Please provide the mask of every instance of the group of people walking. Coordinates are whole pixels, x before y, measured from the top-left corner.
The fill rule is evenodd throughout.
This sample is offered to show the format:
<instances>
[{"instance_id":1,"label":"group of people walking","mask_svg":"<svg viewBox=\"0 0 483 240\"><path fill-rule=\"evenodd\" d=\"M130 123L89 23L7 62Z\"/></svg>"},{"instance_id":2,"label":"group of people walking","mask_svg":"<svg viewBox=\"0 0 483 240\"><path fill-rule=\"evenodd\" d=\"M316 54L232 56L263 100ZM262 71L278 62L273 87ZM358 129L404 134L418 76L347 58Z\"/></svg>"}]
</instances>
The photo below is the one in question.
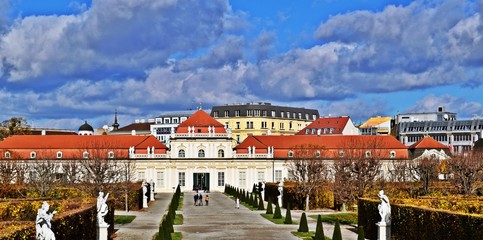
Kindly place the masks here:
<instances>
[{"instance_id":1,"label":"group of people walking","mask_svg":"<svg viewBox=\"0 0 483 240\"><path fill-rule=\"evenodd\" d=\"M194 196L194 205L197 206L203 206L203 195L200 193L196 193ZM209 202L209 196L207 195L206 194L204 198L206 206L208 206Z\"/></svg>"}]
</instances>

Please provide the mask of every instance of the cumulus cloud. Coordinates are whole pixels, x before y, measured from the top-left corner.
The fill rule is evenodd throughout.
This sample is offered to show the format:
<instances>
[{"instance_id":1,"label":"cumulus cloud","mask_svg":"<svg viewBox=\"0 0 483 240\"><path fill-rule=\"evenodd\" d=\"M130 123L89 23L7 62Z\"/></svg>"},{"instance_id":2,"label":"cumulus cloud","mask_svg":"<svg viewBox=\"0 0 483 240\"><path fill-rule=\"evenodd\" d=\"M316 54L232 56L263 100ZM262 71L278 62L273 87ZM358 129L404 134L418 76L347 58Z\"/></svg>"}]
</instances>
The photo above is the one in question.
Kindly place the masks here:
<instances>
[{"instance_id":1,"label":"cumulus cloud","mask_svg":"<svg viewBox=\"0 0 483 240\"><path fill-rule=\"evenodd\" d=\"M361 122L365 121L371 117L378 116L386 116L389 107L387 105L383 100L379 99L372 99L368 100L360 99L354 99L350 100L330 102L321 104L319 107L319 112L321 116L350 116L353 122Z\"/></svg>"},{"instance_id":2,"label":"cumulus cloud","mask_svg":"<svg viewBox=\"0 0 483 240\"><path fill-rule=\"evenodd\" d=\"M407 109L406 112L432 112L436 111L438 106L444 106L446 111L453 112L457 113L457 118L469 118L473 116L483 116L483 105L479 102L469 101L464 98L460 97L452 96L447 94L441 95L435 95L431 94L418 101L412 106Z\"/></svg>"},{"instance_id":3,"label":"cumulus cloud","mask_svg":"<svg viewBox=\"0 0 483 240\"><path fill-rule=\"evenodd\" d=\"M102 1L93 1L91 8L77 15L57 16L32 16L17 20L0 42L0 59L4 59L4 65L1 69L10 81L26 80L48 75L75 76L81 74L86 76L93 73L106 72L104 77L123 68L140 69L154 66L158 63L164 61L172 54L180 52L188 53L201 47L205 47L223 33L224 18L228 10L227 2L221 0L207 2L190 0L175 1L169 0L145 0L141 1L121 0L104 0Z\"/></svg>"}]
</instances>

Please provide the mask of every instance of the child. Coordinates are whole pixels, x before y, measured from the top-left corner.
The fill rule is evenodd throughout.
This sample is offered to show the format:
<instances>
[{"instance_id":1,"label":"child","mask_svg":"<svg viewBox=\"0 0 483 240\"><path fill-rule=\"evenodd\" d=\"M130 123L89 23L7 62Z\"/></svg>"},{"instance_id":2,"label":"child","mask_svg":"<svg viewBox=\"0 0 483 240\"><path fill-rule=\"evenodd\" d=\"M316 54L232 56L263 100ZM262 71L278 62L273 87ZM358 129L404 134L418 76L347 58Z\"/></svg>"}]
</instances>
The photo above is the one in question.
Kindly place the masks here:
<instances>
[{"instance_id":1,"label":"child","mask_svg":"<svg viewBox=\"0 0 483 240\"><path fill-rule=\"evenodd\" d=\"M206 206L208 206L209 202L209 196L207 195L206 194L205 199Z\"/></svg>"}]
</instances>

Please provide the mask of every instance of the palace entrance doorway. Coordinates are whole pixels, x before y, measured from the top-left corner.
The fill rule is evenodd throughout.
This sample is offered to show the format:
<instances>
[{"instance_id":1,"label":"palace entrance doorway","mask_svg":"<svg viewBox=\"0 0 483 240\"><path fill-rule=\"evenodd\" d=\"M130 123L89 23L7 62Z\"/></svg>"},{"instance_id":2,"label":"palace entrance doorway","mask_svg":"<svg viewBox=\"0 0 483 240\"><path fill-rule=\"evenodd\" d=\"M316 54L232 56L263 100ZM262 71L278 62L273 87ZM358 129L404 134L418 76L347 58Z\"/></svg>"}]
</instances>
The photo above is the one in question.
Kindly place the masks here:
<instances>
[{"instance_id":1,"label":"palace entrance doorway","mask_svg":"<svg viewBox=\"0 0 483 240\"><path fill-rule=\"evenodd\" d=\"M198 190L202 190L209 191L210 181L210 174L208 173L193 173L193 189L194 191Z\"/></svg>"}]
</instances>

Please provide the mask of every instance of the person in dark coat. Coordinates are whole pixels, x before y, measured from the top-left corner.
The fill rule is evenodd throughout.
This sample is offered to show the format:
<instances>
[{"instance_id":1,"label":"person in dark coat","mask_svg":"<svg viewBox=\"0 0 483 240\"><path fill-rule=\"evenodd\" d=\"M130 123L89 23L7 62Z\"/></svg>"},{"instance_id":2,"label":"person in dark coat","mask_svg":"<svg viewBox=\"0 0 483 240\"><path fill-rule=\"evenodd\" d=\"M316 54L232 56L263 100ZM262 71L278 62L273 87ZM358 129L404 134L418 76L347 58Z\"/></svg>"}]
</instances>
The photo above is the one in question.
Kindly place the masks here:
<instances>
[{"instance_id":1,"label":"person in dark coat","mask_svg":"<svg viewBox=\"0 0 483 240\"><path fill-rule=\"evenodd\" d=\"M195 194L194 197L194 204L196 207L198 199L198 194Z\"/></svg>"}]
</instances>

